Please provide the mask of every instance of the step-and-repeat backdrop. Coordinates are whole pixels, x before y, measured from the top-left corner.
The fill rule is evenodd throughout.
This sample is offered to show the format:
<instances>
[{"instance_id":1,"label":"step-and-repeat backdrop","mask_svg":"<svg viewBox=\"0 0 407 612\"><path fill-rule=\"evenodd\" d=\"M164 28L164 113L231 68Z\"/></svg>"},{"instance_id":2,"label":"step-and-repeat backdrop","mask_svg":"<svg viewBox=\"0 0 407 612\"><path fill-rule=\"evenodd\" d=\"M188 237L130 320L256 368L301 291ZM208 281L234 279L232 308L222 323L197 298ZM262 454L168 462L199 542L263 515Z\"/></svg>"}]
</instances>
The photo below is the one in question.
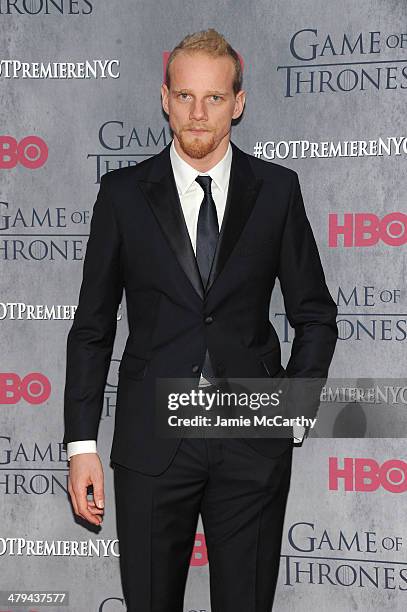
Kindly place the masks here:
<instances>
[{"instance_id":1,"label":"step-and-repeat backdrop","mask_svg":"<svg viewBox=\"0 0 407 612\"><path fill-rule=\"evenodd\" d=\"M112 0L0 0L1 55L0 60L0 247L1 269L0 320L1 331L0 418L0 589L69 591L69 611L119 612L125 608L121 590L111 467L109 460L115 410L117 369L128 332L124 300L118 312L118 330L106 389L98 442L105 469L107 503L104 524L99 530L75 519L67 493L68 466L62 440L66 338L76 307L91 216L102 173L136 163L159 152L172 139L159 97L167 53L188 33L212 27L223 33L242 57L247 100L243 119L232 129L232 139L240 148L265 160L290 167L299 173L305 205L315 234L331 292L338 305L339 338L330 376L351 378L357 388L361 381L404 377L406 369L407 308L405 251L407 242L405 117L407 78L407 6L401 0L315 1L276 0L197 2ZM333 426L335 433L348 438L311 438L294 453L292 482L285 524L275 610L282 611L406 610L407 604L407 537L405 529L406 447L404 438L375 438L365 401L343 389ZM187 585L185 612L210 612L209 577L203 528L199 521ZM287 360L294 335L286 320L281 295L276 291L269 308ZM16 611L19 605L1 603L0 609ZM24 610L42 609L33 603Z\"/></svg>"}]
</instances>

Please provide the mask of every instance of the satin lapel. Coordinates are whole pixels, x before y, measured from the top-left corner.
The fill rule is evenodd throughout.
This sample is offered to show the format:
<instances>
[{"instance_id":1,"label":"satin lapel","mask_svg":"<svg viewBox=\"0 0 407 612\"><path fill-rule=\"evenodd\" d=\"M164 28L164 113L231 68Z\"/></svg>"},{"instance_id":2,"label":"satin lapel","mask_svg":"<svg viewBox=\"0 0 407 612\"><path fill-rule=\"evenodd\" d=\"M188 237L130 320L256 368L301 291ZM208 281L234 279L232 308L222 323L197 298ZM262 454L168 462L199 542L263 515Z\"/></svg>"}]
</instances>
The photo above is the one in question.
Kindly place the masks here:
<instances>
[{"instance_id":1,"label":"satin lapel","mask_svg":"<svg viewBox=\"0 0 407 612\"><path fill-rule=\"evenodd\" d=\"M195 290L202 299L204 298L204 291L200 274L179 199L178 192L176 187L169 156L169 146L161 153L167 157L161 157L157 162L162 169L164 166L164 173L159 180L153 180L139 179L138 184L151 207L155 216L179 263Z\"/></svg>"},{"instance_id":2,"label":"satin lapel","mask_svg":"<svg viewBox=\"0 0 407 612\"><path fill-rule=\"evenodd\" d=\"M245 153L232 143L233 153L226 207L212 266L206 289L207 294L218 277L234 247L246 223L255 204L263 180L255 176Z\"/></svg>"}]
</instances>

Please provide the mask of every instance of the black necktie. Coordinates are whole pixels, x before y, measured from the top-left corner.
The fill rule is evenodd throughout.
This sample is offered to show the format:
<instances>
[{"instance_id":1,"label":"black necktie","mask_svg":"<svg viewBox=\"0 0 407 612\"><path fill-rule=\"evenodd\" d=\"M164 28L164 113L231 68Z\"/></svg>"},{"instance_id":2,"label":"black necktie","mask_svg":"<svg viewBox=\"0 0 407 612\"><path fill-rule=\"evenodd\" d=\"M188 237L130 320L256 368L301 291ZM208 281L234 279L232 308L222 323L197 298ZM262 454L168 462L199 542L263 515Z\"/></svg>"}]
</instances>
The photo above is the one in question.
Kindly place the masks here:
<instances>
[{"instance_id":1,"label":"black necktie","mask_svg":"<svg viewBox=\"0 0 407 612\"><path fill-rule=\"evenodd\" d=\"M216 207L211 191L211 187L212 177L205 175L198 175L195 180L201 186L204 191L204 197L201 203L199 213L197 226L196 257L204 288L206 288L219 235L219 228ZM214 373L209 357L208 350L206 350L205 359L202 370L202 376L213 383Z\"/></svg>"},{"instance_id":2,"label":"black necktie","mask_svg":"<svg viewBox=\"0 0 407 612\"><path fill-rule=\"evenodd\" d=\"M207 284L219 234L219 230L217 214L215 203L212 196L211 189L212 177L204 175L198 175L195 180L201 186L204 191L204 197L200 206L197 228L196 257L203 284L205 289Z\"/></svg>"}]
</instances>

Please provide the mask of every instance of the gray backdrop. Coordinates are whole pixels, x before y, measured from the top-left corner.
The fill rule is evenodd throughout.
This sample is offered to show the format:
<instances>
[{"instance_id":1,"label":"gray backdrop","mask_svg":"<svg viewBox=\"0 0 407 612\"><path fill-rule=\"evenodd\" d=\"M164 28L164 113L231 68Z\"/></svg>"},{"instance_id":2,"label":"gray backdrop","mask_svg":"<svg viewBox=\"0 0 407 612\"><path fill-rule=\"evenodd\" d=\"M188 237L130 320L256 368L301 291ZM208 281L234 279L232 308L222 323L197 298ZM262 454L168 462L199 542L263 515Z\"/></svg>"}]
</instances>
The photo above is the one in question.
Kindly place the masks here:
<instances>
[{"instance_id":1,"label":"gray backdrop","mask_svg":"<svg viewBox=\"0 0 407 612\"><path fill-rule=\"evenodd\" d=\"M159 102L165 55L187 33L213 26L225 35L243 58L247 101L243 119L232 131L232 140L244 150L298 171L305 205L315 233L331 293L338 302L340 335L330 375L361 380L405 376L406 357L405 243L407 239L404 112L407 81L407 9L404 1L267 0L190 2L19 0L13 3L1 0L1 124L2 144L0 200L1 212L1 301L0 522L0 589L70 591L69 610L115 612L123 609L109 452L112 437L117 369L128 330L123 300L98 442L105 469L107 506L103 526L98 532L76 521L66 494L67 458L61 444L66 341L78 295L90 218L100 175L122 164L135 163L160 151L171 137ZM352 438L307 440L294 454L293 474L283 539L282 556L275 611L406 610L407 577L404 499L406 469L404 439L369 439L368 413L362 405L344 403L340 417L351 424ZM201 522L188 579L184 611L210 611L208 573ZM95 65L97 78L30 78L41 72L33 63L71 62ZM283 302L277 290L270 305L270 317L280 336L287 362L293 333L285 327ZM347 466L347 478L329 479L329 458L333 470ZM7 59L31 64L25 79L17 64L4 64ZM334 223L347 226L347 247L341 234L336 240ZM112 61L106 79L95 60ZM361 475L370 468L373 485L369 492ZM19 606L1 602L0 609L20 610ZM361 232L362 224L371 224L372 234Z\"/></svg>"}]
</instances>

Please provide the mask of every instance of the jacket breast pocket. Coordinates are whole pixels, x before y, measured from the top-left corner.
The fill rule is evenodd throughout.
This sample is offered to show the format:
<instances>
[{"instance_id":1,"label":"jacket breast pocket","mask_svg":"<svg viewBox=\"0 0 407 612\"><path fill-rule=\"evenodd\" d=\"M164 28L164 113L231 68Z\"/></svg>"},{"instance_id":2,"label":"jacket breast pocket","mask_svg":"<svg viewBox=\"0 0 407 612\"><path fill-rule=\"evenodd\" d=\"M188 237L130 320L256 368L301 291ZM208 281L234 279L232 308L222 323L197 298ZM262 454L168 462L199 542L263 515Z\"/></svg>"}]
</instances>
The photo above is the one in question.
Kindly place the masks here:
<instances>
[{"instance_id":1,"label":"jacket breast pocket","mask_svg":"<svg viewBox=\"0 0 407 612\"><path fill-rule=\"evenodd\" d=\"M147 359L127 354L123 357L119 367L119 375L136 380L140 380L144 378L146 373L149 362L149 360Z\"/></svg>"},{"instance_id":2,"label":"jacket breast pocket","mask_svg":"<svg viewBox=\"0 0 407 612\"><path fill-rule=\"evenodd\" d=\"M273 247L274 240L270 238L243 244L240 247L238 252L240 256L244 257L253 256L259 254L263 254L265 255L270 254Z\"/></svg>"}]
</instances>

